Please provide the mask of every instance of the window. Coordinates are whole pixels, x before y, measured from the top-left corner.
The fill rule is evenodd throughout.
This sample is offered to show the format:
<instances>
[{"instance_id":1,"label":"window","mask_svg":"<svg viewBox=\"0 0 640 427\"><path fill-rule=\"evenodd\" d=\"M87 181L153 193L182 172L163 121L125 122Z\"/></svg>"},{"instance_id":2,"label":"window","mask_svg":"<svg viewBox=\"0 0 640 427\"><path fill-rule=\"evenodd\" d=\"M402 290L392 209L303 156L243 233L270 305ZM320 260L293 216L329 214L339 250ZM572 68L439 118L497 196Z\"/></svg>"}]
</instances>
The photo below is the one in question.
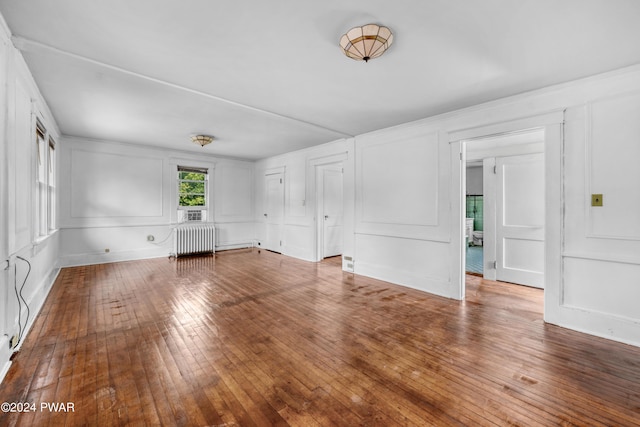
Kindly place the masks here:
<instances>
[{"instance_id":1,"label":"window","mask_svg":"<svg viewBox=\"0 0 640 427\"><path fill-rule=\"evenodd\" d=\"M48 209L47 184L48 178L47 167L48 161L47 157L48 152L45 148L45 138L46 130L39 121L36 124L36 153L37 157L36 174L36 205L35 214L36 212L35 224L37 232L35 236L40 237L48 235L47 215Z\"/></svg>"},{"instance_id":2,"label":"window","mask_svg":"<svg viewBox=\"0 0 640 427\"><path fill-rule=\"evenodd\" d=\"M38 119L35 132L36 136L36 189L34 217L35 235L36 239L44 237L50 234L55 228L55 209L56 205L55 182L56 178L55 161L55 142L50 135L47 144L46 133L46 129Z\"/></svg>"},{"instance_id":3,"label":"window","mask_svg":"<svg viewBox=\"0 0 640 427\"><path fill-rule=\"evenodd\" d=\"M207 217L208 169L190 167L178 166L178 222L191 221L206 221Z\"/></svg>"}]
</instances>

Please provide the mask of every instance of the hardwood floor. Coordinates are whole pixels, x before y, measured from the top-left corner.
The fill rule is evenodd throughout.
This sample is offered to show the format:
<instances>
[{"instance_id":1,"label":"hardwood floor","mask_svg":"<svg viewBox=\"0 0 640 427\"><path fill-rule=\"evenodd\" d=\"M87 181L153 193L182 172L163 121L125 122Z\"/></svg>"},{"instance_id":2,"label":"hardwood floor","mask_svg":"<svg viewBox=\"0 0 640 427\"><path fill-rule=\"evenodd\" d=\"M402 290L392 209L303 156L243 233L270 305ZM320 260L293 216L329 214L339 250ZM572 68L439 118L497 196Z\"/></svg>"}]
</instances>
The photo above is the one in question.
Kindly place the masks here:
<instances>
[{"instance_id":1,"label":"hardwood floor","mask_svg":"<svg viewBox=\"0 0 640 427\"><path fill-rule=\"evenodd\" d=\"M524 426L583 425L640 426L640 349L545 324L542 320L543 293L539 290L468 277L467 300L460 302L340 271L339 257L314 264L255 249L230 251L199 258L145 260L63 269L0 389L0 402L26 402L35 404L35 412L0 413L0 426L68 425L264 426L451 425L520 425ZM41 403L72 402L73 412L51 411Z\"/></svg>"}]
</instances>

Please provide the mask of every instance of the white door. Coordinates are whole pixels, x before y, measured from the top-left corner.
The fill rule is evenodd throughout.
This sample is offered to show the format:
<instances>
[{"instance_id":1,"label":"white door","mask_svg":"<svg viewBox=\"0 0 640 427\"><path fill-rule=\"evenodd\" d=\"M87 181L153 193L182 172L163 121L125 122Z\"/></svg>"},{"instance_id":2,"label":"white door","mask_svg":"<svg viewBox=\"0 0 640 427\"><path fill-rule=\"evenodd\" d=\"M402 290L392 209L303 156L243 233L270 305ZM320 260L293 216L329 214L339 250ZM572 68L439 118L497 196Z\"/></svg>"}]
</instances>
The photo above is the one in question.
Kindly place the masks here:
<instances>
[{"instance_id":1,"label":"white door","mask_svg":"<svg viewBox=\"0 0 640 427\"><path fill-rule=\"evenodd\" d=\"M533 154L496 158L497 189L496 193L496 280L544 288L544 224L545 208L544 185L544 154Z\"/></svg>"},{"instance_id":2,"label":"white door","mask_svg":"<svg viewBox=\"0 0 640 427\"><path fill-rule=\"evenodd\" d=\"M322 199L322 213L321 220L323 224L323 258L342 255L343 232L343 190L342 169L323 169L322 184L323 192Z\"/></svg>"},{"instance_id":3,"label":"white door","mask_svg":"<svg viewBox=\"0 0 640 427\"><path fill-rule=\"evenodd\" d=\"M264 215L265 225L265 240L263 243L263 248L279 253L281 252L284 204L284 194L283 173L277 173L271 174L265 176L265 211Z\"/></svg>"}]
</instances>

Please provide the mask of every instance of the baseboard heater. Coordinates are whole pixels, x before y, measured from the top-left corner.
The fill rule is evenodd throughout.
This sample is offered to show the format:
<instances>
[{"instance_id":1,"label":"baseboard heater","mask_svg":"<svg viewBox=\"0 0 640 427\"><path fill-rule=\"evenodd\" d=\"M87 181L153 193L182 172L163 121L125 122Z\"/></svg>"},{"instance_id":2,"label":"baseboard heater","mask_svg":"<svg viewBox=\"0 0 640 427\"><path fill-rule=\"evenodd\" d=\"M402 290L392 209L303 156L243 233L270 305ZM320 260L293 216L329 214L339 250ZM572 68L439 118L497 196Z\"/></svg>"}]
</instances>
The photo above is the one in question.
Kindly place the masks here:
<instances>
[{"instance_id":1,"label":"baseboard heater","mask_svg":"<svg viewBox=\"0 0 640 427\"><path fill-rule=\"evenodd\" d=\"M177 226L174 230L174 254L176 257L188 255L215 253L215 228L213 223L200 223L198 224L184 224Z\"/></svg>"}]
</instances>

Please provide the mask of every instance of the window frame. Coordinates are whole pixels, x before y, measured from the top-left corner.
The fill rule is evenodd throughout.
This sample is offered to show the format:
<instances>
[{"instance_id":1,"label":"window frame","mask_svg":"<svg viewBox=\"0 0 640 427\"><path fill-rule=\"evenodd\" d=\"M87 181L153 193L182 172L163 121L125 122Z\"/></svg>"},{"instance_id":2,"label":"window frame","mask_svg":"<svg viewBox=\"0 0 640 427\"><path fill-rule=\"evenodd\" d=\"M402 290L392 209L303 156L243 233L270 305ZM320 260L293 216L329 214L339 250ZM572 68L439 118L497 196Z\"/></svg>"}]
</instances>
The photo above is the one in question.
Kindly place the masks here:
<instances>
[{"instance_id":1,"label":"window frame","mask_svg":"<svg viewBox=\"0 0 640 427\"><path fill-rule=\"evenodd\" d=\"M46 173L48 161L47 154L46 148L45 150L47 130L39 119L36 119L35 128L35 141L36 145L35 150L35 205L33 213L34 219L34 236L36 241L47 237L49 233L49 228L47 222L47 212L48 208L47 197L47 182L48 178Z\"/></svg>"},{"instance_id":2,"label":"window frame","mask_svg":"<svg viewBox=\"0 0 640 427\"><path fill-rule=\"evenodd\" d=\"M56 180L57 176L56 157L56 143L53 137L49 134L48 141L48 149L47 155L48 159L47 182L47 222L49 234L56 230L56 211L57 207L56 192Z\"/></svg>"},{"instance_id":3,"label":"window frame","mask_svg":"<svg viewBox=\"0 0 640 427\"><path fill-rule=\"evenodd\" d=\"M45 239L56 231L56 211L57 207L56 180L57 169L55 148L56 144L54 137L47 130L40 118L35 115L35 123L32 128L35 142L33 185L34 190L32 215L33 223L33 242L38 243Z\"/></svg>"}]
</instances>

